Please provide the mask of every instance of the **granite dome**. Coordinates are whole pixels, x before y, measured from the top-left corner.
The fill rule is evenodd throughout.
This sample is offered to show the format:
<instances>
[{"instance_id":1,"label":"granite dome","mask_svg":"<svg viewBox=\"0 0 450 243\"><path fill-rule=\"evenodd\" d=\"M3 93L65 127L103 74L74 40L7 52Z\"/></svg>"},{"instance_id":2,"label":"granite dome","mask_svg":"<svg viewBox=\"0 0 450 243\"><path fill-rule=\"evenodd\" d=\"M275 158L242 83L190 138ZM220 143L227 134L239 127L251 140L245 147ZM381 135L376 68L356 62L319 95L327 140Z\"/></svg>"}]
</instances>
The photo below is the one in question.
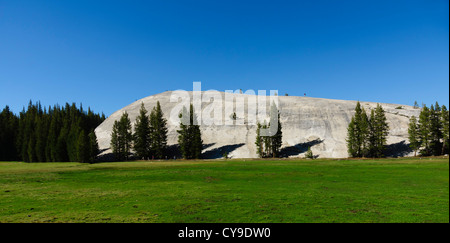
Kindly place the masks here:
<instances>
[{"instance_id":1,"label":"granite dome","mask_svg":"<svg viewBox=\"0 0 450 243\"><path fill-rule=\"evenodd\" d=\"M293 96L279 96L278 100L283 134L282 154L289 157L303 157L308 147L311 146L313 153L321 158L343 158L348 157L346 144L347 128L353 114L357 102L353 101ZM244 117L239 117L235 119L243 119L243 125L201 125L202 138L204 143L203 158L221 158L226 151L231 158L257 158L255 142L256 126L246 122L248 117L246 112ZM127 112L133 125L138 114L142 102L149 112L155 106L157 101L160 102L165 118L170 120L170 114L178 103L169 101L173 91L168 91L138 100L115 112L95 129L101 153L106 154L111 152L110 147L111 132L114 121L119 119L123 112ZM389 156L408 156L413 154L408 147L408 130L409 118L414 115L418 117L420 109L405 105L380 103L385 110L390 130L387 141ZM172 152L171 157L175 154L178 134L176 130L180 127L177 122L168 121L168 144ZM236 106L242 105L246 106L247 99L256 98L246 94L230 94L235 98L234 102ZM360 102L369 115L371 110L376 108L377 103L371 102ZM202 110L208 107L209 102L202 102ZM201 91L202 96L208 96L210 91ZM223 99L225 92L219 92ZM193 92L185 91L192 97ZM224 112L224 116L231 115Z\"/></svg>"}]
</instances>

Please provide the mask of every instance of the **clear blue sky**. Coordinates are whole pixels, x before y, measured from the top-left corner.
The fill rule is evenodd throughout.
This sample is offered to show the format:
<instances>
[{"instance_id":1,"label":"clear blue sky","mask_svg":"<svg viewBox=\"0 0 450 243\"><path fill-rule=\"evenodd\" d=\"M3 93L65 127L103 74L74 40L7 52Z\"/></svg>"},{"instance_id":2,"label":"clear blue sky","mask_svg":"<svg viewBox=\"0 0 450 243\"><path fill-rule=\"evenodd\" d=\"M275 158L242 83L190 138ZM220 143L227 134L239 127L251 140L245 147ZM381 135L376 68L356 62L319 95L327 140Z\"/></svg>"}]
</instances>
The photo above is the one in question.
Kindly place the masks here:
<instances>
[{"instance_id":1,"label":"clear blue sky","mask_svg":"<svg viewBox=\"0 0 450 243\"><path fill-rule=\"evenodd\" d=\"M138 99L165 91L179 89L192 90L192 81L201 81L203 90L213 89L221 91L232 89L278 89L280 96L284 94L338 99L380 102L413 105L415 100L429 104L436 102L449 106L449 0L327 1L320 0L300 1L174 1L170 0L152 1L96 1L92 0L60 1L14 1L0 0L0 107L8 105L17 113L32 99L46 106L68 102L83 103L84 107L90 106L95 112L103 112L108 115Z\"/></svg>"}]
</instances>

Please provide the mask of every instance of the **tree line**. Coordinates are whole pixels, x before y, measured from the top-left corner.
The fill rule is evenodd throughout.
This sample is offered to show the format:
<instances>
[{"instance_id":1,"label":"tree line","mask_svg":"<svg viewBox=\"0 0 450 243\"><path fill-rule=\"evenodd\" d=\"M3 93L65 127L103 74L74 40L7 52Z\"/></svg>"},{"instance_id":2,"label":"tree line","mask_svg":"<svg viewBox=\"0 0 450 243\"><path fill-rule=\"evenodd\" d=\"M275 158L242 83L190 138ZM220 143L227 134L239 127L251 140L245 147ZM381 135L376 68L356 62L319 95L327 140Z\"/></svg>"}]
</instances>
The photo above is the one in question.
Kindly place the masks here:
<instances>
[{"instance_id":1,"label":"tree line","mask_svg":"<svg viewBox=\"0 0 450 243\"><path fill-rule=\"evenodd\" d=\"M167 143L167 122L163 115L159 101L149 115L143 103L142 104L134 125L134 132L127 112L123 113L119 120L115 120L111 135L111 147L115 160L129 160L133 149L135 158L144 160L153 159L161 159L168 158ZM190 104L189 109L184 106L179 115L180 123L178 132L178 147L183 159L200 159L202 154L203 142L201 135L200 125L198 125L197 118L192 104ZM281 157L282 134L280 118L280 114L275 105L271 106L271 118L269 124L262 124L258 123L256 143L258 154L261 158L266 157ZM272 136L260 136L260 128L270 128L270 124L274 124L276 121L278 125L276 134Z\"/></svg>"},{"instance_id":2,"label":"tree line","mask_svg":"<svg viewBox=\"0 0 450 243\"><path fill-rule=\"evenodd\" d=\"M371 110L370 117L367 114L365 110L358 101L355 108L355 115L352 117L347 130L347 138L346 140L348 153L350 157L383 157L386 146L387 137L389 133L389 126L386 119L385 112L381 105L378 103L376 108Z\"/></svg>"},{"instance_id":3,"label":"tree line","mask_svg":"<svg viewBox=\"0 0 450 243\"><path fill-rule=\"evenodd\" d=\"M27 108L22 110L18 115L14 114L7 105L0 114L0 160L5 161L11 161L20 160L26 162L94 162L99 152L96 136L94 130L99 124L105 120L105 114L100 115L93 112L89 107L87 111L82 108L81 104L78 108L74 102L70 105L67 103L62 107L58 105L46 107L43 107L39 101L34 104L30 101Z\"/></svg>"},{"instance_id":4,"label":"tree line","mask_svg":"<svg viewBox=\"0 0 450 243\"><path fill-rule=\"evenodd\" d=\"M416 156L418 151L421 156L436 156L449 153L449 112L444 104L441 108L437 101L434 106L432 104L429 109L425 104L423 106L418 119L414 116L411 116L408 130L410 145Z\"/></svg>"},{"instance_id":5,"label":"tree line","mask_svg":"<svg viewBox=\"0 0 450 243\"><path fill-rule=\"evenodd\" d=\"M134 133L132 130L131 122L126 112L123 113L120 119L114 122L111 137L111 149L116 160L128 160L133 148L135 157L139 159L163 159L168 158L167 143L167 121L164 117L159 101L149 115L143 103L142 104L134 125ZM184 159L200 159L203 145L200 128L197 124L197 120L192 103L188 112L185 106L179 115L180 121L180 128L178 131L178 144L181 154Z\"/></svg>"},{"instance_id":6,"label":"tree line","mask_svg":"<svg viewBox=\"0 0 450 243\"><path fill-rule=\"evenodd\" d=\"M100 115L93 112L89 107L87 111L81 106L77 107L75 103L62 106L44 107L38 102L34 104L30 102L17 116L7 106L0 112L0 160L5 161L21 160L25 162L63 162L67 161L88 162L95 162L99 151L97 140L94 130L105 118L104 114ZM128 160L133 149L135 158L142 159L161 159L168 158L167 133L167 121L164 117L159 101L149 114L142 104L132 132L131 122L126 111L113 125L111 137L111 146L113 154L116 160ZM350 157L383 157L389 132L389 127L384 110L380 104L368 114L358 101L354 113L348 126L346 142L348 151ZM440 107L437 102L429 108L424 104L418 118L411 117L408 131L411 149L423 156L448 154L449 146L449 112L445 106ZM200 127L197 123L197 117L191 103L189 109L184 107L179 115L180 121L180 127L178 131L178 145L181 155L185 159L197 159L201 158L203 146ZM260 158L281 156L282 134L282 126L280 120L280 114L276 106L272 105L270 112L270 123L257 123L256 140L257 153ZM264 136L260 134L261 129L268 129L277 122L277 133L272 136Z\"/></svg>"}]
</instances>

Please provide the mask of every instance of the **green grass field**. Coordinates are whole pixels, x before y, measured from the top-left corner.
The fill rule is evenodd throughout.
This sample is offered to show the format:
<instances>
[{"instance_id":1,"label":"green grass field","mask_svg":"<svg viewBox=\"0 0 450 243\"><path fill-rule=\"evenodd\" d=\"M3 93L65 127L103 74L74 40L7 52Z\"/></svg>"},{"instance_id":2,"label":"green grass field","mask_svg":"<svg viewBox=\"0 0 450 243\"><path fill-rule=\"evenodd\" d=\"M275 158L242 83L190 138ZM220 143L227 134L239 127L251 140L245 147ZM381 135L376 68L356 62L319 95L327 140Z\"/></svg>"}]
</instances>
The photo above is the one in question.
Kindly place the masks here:
<instances>
[{"instance_id":1,"label":"green grass field","mask_svg":"<svg viewBox=\"0 0 450 243\"><path fill-rule=\"evenodd\" d=\"M222 222L226 223L243 222L443 222L449 223L449 158L407 159L358 160L246 160L131 162L89 164L71 163L36 163L0 162L0 222Z\"/></svg>"}]
</instances>

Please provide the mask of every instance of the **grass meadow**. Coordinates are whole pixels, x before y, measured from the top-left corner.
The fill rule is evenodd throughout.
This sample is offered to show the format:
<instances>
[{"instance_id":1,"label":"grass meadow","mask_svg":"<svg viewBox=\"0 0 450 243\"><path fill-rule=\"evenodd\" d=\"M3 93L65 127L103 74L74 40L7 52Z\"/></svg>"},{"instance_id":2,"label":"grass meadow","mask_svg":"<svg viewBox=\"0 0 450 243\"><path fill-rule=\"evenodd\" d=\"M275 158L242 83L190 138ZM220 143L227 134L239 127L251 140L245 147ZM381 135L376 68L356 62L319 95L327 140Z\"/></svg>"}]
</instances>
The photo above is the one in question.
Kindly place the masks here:
<instances>
[{"instance_id":1,"label":"grass meadow","mask_svg":"<svg viewBox=\"0 0 450 243\"><path fill-rule=\"evenodd\" d=\"M360 160L242 160L157 161L153 162L141 161L89 164L75 163L40 163L0 162L0 222L72 222L119 223L123 222L204 223L284 223L381 222L449 222L449 159L437 158L368 159Z\"/></svg>"}]
</instances>

